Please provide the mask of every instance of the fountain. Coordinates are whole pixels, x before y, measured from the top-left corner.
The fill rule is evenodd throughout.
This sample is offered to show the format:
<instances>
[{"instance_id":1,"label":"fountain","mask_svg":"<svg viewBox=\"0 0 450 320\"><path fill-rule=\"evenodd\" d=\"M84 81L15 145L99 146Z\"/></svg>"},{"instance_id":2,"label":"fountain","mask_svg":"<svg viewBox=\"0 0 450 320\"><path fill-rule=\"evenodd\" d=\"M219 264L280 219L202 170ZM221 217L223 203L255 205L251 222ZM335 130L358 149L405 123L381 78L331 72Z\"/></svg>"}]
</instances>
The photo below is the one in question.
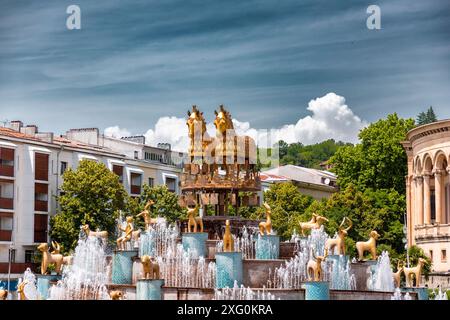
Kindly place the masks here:
<instances>
[{"instance_id":1,"label":"fountain","mask_svg":"<svg viewBox=\"0 0 450 320\"><path fill-rule=\"evenodd\" d=\"M378 257L377 263L372 268L368 268L368 270L371 274L367 284L369 290L391 292L393 292L395 288L394 283L394 276L392 271L391 266L389 255L387 251L383 251L380 257Z\"/></svg>"},{"instance_id":2,"label":"fountain","mask_svg":"<svg viewBox=\"0 0 450 320\"><path fill-rule=\"evenodd\" d=\"M268 293L264 287L262 290L253 290L249 288L245 288L242 284L240 287L236 281L233 286L234 287L229 287L221 289L215 289L214 300L276 300L275 296L269 292Z\"/></svg>"}]
</instances>

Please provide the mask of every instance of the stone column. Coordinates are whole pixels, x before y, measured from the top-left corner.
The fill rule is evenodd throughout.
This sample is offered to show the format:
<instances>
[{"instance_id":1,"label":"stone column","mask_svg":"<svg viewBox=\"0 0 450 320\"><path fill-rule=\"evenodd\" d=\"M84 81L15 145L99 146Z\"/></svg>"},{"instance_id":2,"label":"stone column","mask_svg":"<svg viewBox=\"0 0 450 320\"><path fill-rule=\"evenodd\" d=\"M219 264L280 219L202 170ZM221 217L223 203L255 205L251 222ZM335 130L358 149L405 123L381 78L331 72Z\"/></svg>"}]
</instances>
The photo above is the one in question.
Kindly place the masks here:
<instances>
[{"instance_id":1,"label":"stone column","mask_svg":"<svg viewBox=\"0 0 450 320\"><path fill-rule=\"evenodd\" d=\"M416 177L417 185L417 202L416 219L417 225L423 225L424 221L424 197L423 182L423 178L422 176L418 176Z\"/></svg>"},{"instance_id":2,"label":"stone column","mask_svg":"<svg viewBox=\"0 0 450 320\"><path fill-rule=\"evenodd\" d=\"M441 221L443 211L442 208L443 189L442 184L442 171L440 170L435 170L435 194L436 214L435 213L436 220L436 224L440 224L442 220Z\"/></svg>"},{"instance_id":3,"label":"stone column","mask_svg":"<svg viewBox=\"0 0 450 320\"><path fill-rule=\"evenodd\" d=\"M431 173L429 172L425 172L423 176L424 192L424 224L431 224L431 208L430 193L431 195L430 188L430 177Z\"/></svg>"},{"instance_id":4,"label":"stone column","mask_svg":"<svg viewBox=\"0 0 450 320\"><path fill-rule=\"evenodd\" d=\"M406 176L406 198L407 212L406 219L407 219L406 223L408 230L407 234L408 236L408 246L412 246L412 234L411 227L412 223L411 219L412 215L411 194L411 181L410 176Z\"/></svg>"}]
</instances>

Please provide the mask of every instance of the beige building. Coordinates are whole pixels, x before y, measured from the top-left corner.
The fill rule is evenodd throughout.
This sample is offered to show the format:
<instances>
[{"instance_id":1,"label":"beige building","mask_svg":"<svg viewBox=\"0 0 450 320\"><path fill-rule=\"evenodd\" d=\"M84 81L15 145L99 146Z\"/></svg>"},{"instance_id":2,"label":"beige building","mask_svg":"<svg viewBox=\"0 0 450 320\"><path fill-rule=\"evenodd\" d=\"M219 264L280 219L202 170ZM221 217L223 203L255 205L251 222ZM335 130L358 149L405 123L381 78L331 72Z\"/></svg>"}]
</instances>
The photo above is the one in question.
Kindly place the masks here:
<instances>
[{"instance_id":1,"label":"beige building","mask_svg":"<svg viewBox=\"0 0 450 320\"><path fill-rule=\"evenodd\" d=\"M408 161L408 174L406 178L408 245L418 245L429 255L433 263L433 271L438 272L445 272L450 270L450 261L447 257L450 251L450 146L450 119L416 127L408 132L406 141L402 143L407 153Z\"/></svg>"}]
</instances>

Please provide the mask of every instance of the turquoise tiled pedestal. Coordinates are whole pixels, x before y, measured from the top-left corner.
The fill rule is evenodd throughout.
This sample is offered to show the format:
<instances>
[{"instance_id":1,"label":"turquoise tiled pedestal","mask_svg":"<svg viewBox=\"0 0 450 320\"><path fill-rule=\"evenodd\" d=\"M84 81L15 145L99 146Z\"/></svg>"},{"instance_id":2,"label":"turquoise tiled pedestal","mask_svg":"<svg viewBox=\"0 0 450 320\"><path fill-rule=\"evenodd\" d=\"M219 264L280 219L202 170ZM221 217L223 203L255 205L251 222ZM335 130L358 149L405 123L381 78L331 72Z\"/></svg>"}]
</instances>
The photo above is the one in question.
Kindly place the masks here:
<instances>
[{"instance_id":1,"label":"turquoise tiled pedestal","mask_svg":"<svg viewBox=\"0 0 450 320\"><path fill-rule=\"evenodd\" d=\"M206 258L207 254L206 242L208 238L208 233L202 233L196 232L198 233L183 233L182 236L182 241L183 249L186 251L190 250L194 257L198 257L202 256Z\"/></svg>"},{"instance_id":2,"label":"turquoise tiled pedestal","mask_svg":"<svg viewBox=\"0 0 450 320\"><path fill-rule=\"evenodd\" d=\"M37 281L36 286L37 284L37 289L41 300L46 300L48 297L49 290L50 286L50 282L55 282L61 279L63 277L59 275L36 275Z\"/></svg>"},{"instance_id":3,"label":"turquoise tiled pedestal","mask_svg":"<svg viewBox=\"0 0 450 320\"><path fill-rule=\"evenodd\" d=\"M164 279L138 279L136 286L136 300L162 300L162 291L161 289L164 284Z\"/></svg>"},{"instance_id":4,"label":"turquoise tiled pedestal","mask_svg":"<svg viewBox=\"0 0 450 320\"><path fill-rule=\"evenodd\" d=\"M405 287L407 288L402 288L401 291L406 292L417 292L418 298L418 300L429 300L428 288L426 287L415 287L409 288Z\"/></svg>"},{"instance_id":5,"label":"turquoise tiled pedestal","mask_svg":"<svg viewBox=\"0 0 450 320\"><path fill-rule=\"evenodd\" d=\"M216 264L216 288L223 288L227 287L232 288L234 285L235 280L239 286L243 283L243 271L242 252L221 252L215 254Z\"/></svg>"},{"instance_id":6,"label":"turquoise tiled pedestal","mask_svg":"<svg viewBox=\"0 0 450 320\"><path fill-rule=\"evenodd\" d=\"M326 281L316 281L312 282L306 282L304 283L305 291L305 300L329 300L330 298L329 287L329 283Z\"/></svg>"},{"instance_id":7,"label":"turquoise tiled pedestal","mask_svg":"<svg viewBox=\"0 0 450 320\"><path fill-rule=\"evenodd\" d=\"M132 284L132 271L133 263L132 258L137 256L137 251L135 250L130 251L126 250L122 251L115 251L113 255L112 266L112 284Z\"/></svg>"},{"instance_id":8,"label":"turquoise tiled pedestal","mask_svg":"<svg viewBox=\"0 0 450 320\"><path fill-rule=\"evenodd\" d=\"M275 235L259 235L256 244L256 259L264 260L271 259L279 259L279 246L280 240L279 236Z\"/></svg>"}]
</instances>

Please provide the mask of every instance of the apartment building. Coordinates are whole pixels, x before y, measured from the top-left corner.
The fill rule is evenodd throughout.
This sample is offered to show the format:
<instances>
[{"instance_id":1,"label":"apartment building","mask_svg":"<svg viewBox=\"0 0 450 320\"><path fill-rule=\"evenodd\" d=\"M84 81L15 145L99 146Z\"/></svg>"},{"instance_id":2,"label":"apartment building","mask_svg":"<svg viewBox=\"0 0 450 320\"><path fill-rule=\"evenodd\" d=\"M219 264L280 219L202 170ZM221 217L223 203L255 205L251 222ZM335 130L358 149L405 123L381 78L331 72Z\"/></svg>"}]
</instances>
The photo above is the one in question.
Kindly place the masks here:
<instances>
[{"instance_id":1,"label":"apartment building","mask_svg":"<svg viewBox=\"0 0 450 320\"><path fill-rule=\"evenodd\" d=\"M48 241L48 227L49 217L57 212L57 204L54 196L58 194L63 180L62 176L68 168L76 169L80 160L87 159L103 163L112 171L118 175L129 195L138 196L144 184L154 186L164 184L172 191L178 193L182 165L174 162L171 157L172 152L169 147L157 148L147 146L141 138L117 139L101 136L98 129L72 129L66 135L56 136L52 133L41 133L35 125L24 126L21 121L12 121L8 127L0 127L0 281L9 270L9 256L11 251L11 273L17 277L31 264L33 253L39 243ZM183 159L183 154L175 153L179 158Z\"/></svg>"}]
</instances>

